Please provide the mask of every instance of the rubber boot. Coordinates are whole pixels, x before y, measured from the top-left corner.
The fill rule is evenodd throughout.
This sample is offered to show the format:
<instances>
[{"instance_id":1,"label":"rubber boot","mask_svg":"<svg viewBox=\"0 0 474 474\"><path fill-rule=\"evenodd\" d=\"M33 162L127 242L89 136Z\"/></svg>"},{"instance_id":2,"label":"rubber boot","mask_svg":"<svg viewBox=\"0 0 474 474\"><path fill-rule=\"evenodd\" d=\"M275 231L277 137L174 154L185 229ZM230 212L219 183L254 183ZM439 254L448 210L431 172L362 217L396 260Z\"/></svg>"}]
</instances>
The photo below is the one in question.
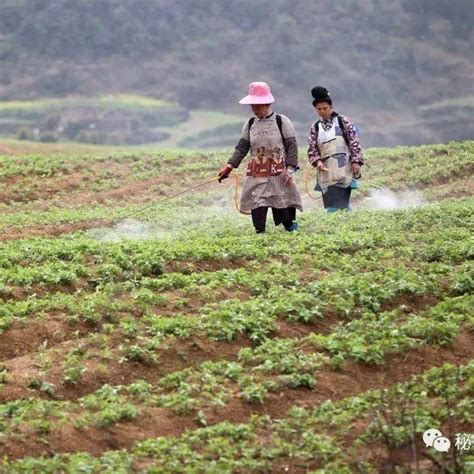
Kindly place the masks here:
<instances>
[{"instance_id":1,"label":"rubber boot","mask_svg":"<svg viewBox=\"0 0 474 474\"><path fill-rule=\"evenodd\" d=\"M290 226L286 228L286 231L291 232L297 231L299 228L299 227L298 223L295 222L290 225Z\"/></svg>"}]
</instances>

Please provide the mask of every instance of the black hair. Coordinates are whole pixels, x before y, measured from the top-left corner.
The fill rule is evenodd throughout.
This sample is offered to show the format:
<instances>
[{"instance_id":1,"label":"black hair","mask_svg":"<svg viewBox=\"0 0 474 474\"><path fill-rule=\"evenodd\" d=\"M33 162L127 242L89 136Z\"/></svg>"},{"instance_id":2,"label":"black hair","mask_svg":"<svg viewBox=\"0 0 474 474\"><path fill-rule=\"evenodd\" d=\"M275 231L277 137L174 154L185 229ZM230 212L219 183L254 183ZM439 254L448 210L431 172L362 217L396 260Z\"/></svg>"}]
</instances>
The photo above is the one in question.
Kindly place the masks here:
<instances>
[{"instance_id":1,"label":"black hair","mask_svg":"<svg viewBox=\"0 0 474 474\"><path fill-rule=\"evenodd\" d=\"M332 105L332 99L330 98L325 98L327 99L313 100L313 103L312 103L314 107L319 103L327 102L331 107Z\"/></svg>"},{"instance_id":2,"label":"black hair","mask_svg":"<svg viewBox=\"0 0 474 474\"><path fill-rule=\"evenodd\" d=\"M325 102L332 106L332 100L329 93L327 89L321 86L315 86L311 91L312 96L314 100L313 101L313 106L316 106L318 103Z\"/></svg>"}]
</instances>

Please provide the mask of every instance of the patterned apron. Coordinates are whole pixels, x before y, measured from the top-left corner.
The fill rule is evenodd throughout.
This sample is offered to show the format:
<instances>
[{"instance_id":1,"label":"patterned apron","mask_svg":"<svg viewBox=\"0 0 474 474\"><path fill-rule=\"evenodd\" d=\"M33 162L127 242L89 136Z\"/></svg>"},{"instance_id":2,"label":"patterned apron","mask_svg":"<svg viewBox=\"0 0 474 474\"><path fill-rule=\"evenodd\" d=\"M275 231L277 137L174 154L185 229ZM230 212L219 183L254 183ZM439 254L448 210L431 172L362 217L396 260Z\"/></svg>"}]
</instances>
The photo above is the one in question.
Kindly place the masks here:
<instances>
[{"instance_id":1,"label":"patterned apron","mask_svg":"<svg viewBox=\"0 0 474 474\"><path fill-rule=\"evenodd\" d=\"M350 186L352 182L352 166L349 157L349 150L345 141L338 123L337 117L333 117L332 121L332 125L329 130L325 130L321 122L318 125L318 147L324 164L328 171L317 170L317 184L315 189L323 192L323 194L327 192L328 187L333 185L339 187L346 188Z\"/></svg>"}]
</instances>

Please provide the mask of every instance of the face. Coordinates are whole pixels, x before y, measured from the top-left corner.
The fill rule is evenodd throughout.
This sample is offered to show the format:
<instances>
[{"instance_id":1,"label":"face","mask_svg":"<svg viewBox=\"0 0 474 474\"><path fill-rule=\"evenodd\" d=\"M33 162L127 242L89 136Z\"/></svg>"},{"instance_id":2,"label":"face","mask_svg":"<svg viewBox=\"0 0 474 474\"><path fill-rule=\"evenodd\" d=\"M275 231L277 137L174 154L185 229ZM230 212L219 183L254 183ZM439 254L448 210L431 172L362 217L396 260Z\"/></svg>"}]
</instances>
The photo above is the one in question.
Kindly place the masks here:
<instances>
[{"instance_id":1,"label":"face","mask_svg":"<svg viewBox=\"0 0 474 474\"><path fill-rule=\"evenodd\" d=\"M315 110L323 120L327 120L330 119L332 111L333 110L331 105L328 104L330 103L324 102L320 102L315 105Z\"/></svg>"},{"instance_id":2,"label":"face","mask_svg":"<svg viewBox=\"0 0 474 474\"><path fill-rule=\"evenodd\" d=\"M258 118L262 118L268 115L268 114L271 104L253 104L255 105L251 105L252 110L256 117Z\"/></svg>"}]
</instances>

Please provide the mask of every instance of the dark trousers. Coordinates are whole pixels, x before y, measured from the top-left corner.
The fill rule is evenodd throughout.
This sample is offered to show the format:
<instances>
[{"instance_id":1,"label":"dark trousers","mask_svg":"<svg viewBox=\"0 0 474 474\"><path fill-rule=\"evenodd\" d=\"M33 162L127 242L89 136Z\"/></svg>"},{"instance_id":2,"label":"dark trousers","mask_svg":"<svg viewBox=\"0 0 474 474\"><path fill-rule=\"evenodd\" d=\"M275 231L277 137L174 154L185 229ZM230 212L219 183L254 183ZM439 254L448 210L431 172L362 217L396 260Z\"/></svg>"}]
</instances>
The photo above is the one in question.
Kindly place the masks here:
<instances>
[{"instance_id":1,"label":"dark trousers","mask_svg":"<svg viewBox=\"0 0 474 474\"><path fill-rule=\"evenodd\" d=\"M325 209L329 208L338 209L348 209L351 192L351 188L350 186L346 188L339 187L332 185L334 186L329 186L326 193L324 193L322 197L324 206Z\"/></svg>"},{"instance_id":2,"label":"dark trousers","mask_svg":"<svg viewBox=\"0 0 474 474\"><path fill-rule=\"evenodd\" d=\"M275 208L271 207L275 225L283 224L286 229L292 225L296 217L296 208L292 207L284 208ZM257 233L261 233L265 232L268 207L259 207L251 211L252 221Z\"/></svg>"}]
</instances>

